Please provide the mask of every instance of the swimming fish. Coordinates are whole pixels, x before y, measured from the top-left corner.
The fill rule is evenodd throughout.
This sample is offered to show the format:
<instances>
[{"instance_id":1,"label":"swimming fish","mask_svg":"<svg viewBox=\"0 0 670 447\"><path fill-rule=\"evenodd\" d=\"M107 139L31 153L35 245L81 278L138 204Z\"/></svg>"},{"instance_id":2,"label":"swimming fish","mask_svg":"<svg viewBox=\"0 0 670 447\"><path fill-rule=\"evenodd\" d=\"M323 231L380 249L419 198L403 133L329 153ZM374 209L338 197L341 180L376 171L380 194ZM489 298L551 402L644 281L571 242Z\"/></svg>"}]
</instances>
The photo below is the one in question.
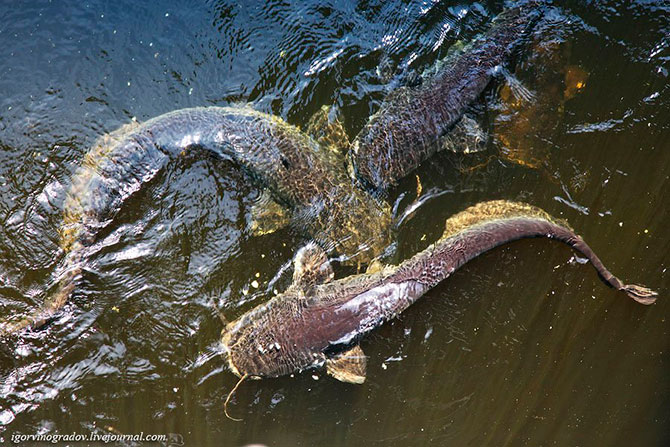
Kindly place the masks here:
<instances>
[{"instance_id":1,"label":"swimming fish","mask_svg":"<svg viewBox=\"0 0 670 447\"><path fill-rule=\"evenodd\" d=\"M328 374L344 382L361 383L365 380L366 358L358 344L362 336L397 316L418 299L470 260L498 246L523 238L547 238L563 242L588 259L604 283L646 306L655 302L657 293L643 286L625 284L607 270L596 254L564 221L554 218L544 211L528 204L499 200L477 204L446 220L444 235L436 242L399 265L383 267L379 271L354 275L335 280L332 269L323 251L315 244L308 245L295 254L293 284L284 292L227 324L223 330L221 341L228 366L233 373L242 378L261 378L276 377L309 369L325 367Z\"/></svg>"},{"instance_id":2,"label":"swimming fish","mask_svg":"<svg viewBox=\"0 0 670 447\"><path fill-rule=\"evenodd\" d=\"M352 143L348 155L354 175L366 187L372 190L383 191L415 169L423 162L445 146L445 137L462 119L466 111L481 94L503 65L521 45L542 13L536 1L525 5L507 9L495 18L489 30L465 48L451 63L446 64L418 87L401 87L391 93Z\"/></svg>"}]
</instances>

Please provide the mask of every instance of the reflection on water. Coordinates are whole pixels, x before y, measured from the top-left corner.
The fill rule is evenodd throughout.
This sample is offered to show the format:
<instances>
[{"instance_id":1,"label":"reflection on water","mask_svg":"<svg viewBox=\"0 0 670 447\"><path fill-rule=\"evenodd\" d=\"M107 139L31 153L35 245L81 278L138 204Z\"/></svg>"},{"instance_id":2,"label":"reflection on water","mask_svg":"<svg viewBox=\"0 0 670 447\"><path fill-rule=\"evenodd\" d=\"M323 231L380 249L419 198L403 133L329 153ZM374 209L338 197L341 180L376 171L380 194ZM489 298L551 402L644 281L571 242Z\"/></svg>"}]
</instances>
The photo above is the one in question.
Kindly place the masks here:
<instances>
[{"instance_id":1,"label":"reflection on water","mask_svg":"<svg viewBox=\"0 0 670 447\"><path fill-rule=\"evenodd\" d=\"M270 445L356 444L399 445L433 443L518 444L661 445L668 441L670 390L667 378L670 347L666 319L670 244L668 191L670 27L664 2L616 3L552 7L512 72L533 97L519 103L503 79L494 85L477 106L491 138L486 152L472 155L439 154L417 170L425 193L433 194L400 229L398 258L410 256L439 236L445 218L473 203L498 198L528 201L568 219L616 274L648 284L663 293L655 307L642 309L606 287L565 248L543 241L522 241L473 261L404 314L362 341L369 362L365 386L344 385L318 373L243 384L230 406L244 421L236 424L223 416L223 400L236 381L216 352L221 323L212 302L230 319L286 288L291 270L277 275L304 241L289 229L256 238L247 233L251 209L261 193L236 167L209 158L189 157L174 162L124 207L85 269L66 311L48 328L4 343L0 353L0 437L7 443L12 433L180 433L188 445L242 445L256 441ZM454 42L471 40L502 9L499 1L468 6L455 2L285 2L140 5L132 2L2 4L3 27L0 34L0 212L0 308L3 315L32 308L42 300L64 258L58 246L66 190L83 157L99 136L136 118L141 122L176 108L252 101L253 107L304 127L322 105L335 104L352 139L391 88L410 81L447 53ZM416 195L413 175L393 192L404 206Z\"/></svg>"}]
</instances>

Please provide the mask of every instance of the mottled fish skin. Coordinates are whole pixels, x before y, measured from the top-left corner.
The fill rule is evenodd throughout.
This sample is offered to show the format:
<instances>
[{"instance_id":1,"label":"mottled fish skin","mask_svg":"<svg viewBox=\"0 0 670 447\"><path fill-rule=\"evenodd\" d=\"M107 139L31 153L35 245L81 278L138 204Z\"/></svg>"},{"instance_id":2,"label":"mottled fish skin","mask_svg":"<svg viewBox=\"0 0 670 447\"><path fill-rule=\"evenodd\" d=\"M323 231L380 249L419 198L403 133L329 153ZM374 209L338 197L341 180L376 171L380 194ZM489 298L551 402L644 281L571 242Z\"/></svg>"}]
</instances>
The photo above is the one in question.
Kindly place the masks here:
<instances>
[{"instance_id":1,"label":"mottled fish skin","mask_svg":"<svg viewBox=\"0 0 670 447\"><path fill-rule=\"evenodd\" d=\"M331 151L323 150L309 137L293 126L276 117L258 112L248 107L204 107L179 110L165 114L146 122L128 135L75 179L74 184L80 184L69 197L70 208L66 210L66 227L71 227L64 248L74 240L88 241L113 218L127 198L149 181L172 159L188 151L203 150L236 163L252 177L258 185L268 189L276 201L301 217L296 220L309 236L340 253L379 252L390 242L390 212L388 206L355 187L345 170L345 161Z\"/></svg>"},{"instance_id":2,"label":"mottled fish skin","mask_svg":"<svg viewBox=\"0 0 670 447\"><path fill-rule=\"evenodd\" d=\"M539 17L540 11L533 2L524 6L504 10L493 22L492 26L483 36L471 43L451 65L445 65L436 73L416 88L400 88L391 93L352 143L348 155L355 177L370 190L383 191L411 172L440 149L440 141L460 119L468 108L482 93L494 75L496 68L508 60L513 52L523 42L524 37Z\"/></svg>"},{"instance_id":3,"label":"mottled fish skin","mask_svg":"<svg viewBox=\"0 0 670 447\"><path fill-rule=\"evenodd\" d=\"M390 243L392 227L389 206L358 188L348 175L344 158L329 150L324 149L297 128L276 117L242 107L206 107L177 110L154 118L140 125L131 126L96 147L90 152L73 180L65 205L60 245L66 254L64 273L60 275L55 293L51 293L42 306L20 320L0 322L0 336L14 333L26 327L40 326L64 305L82 268L88 250L99 231L110 223L129 197L158 174L168 162L189 151L202 150L236 163L252 177L258 185L269 190L274 200L292 211L295 226L323 246L350 257L356 262L365 263L382 252Z\"/></svg>"},{"instance_id":4,"label":"mottled fish skin","mask_svg":"<svg viewBox=\"0 0 670 447\"><path fill-rule=\"evenodd\" d=\"M222 333L222 342L229 367L236 375L259 378L279 376L322 365L330 355L346 350L363 335L400 314L419 298L470 260L493 248L518 239L539 237L552 239L565 243L588 259L606 284L625 293L642 304L654 303L656 293L644 287L624 284L609 272L588 245L564 222L552 217L541 209L525 204L500 200L482 203L469 208L447 220L444 234L439 241L397 266L387 267L376 273L355 275L306 288L294 284L284 293L248 312L226 326Z\"/></svg>"}]
</instances>

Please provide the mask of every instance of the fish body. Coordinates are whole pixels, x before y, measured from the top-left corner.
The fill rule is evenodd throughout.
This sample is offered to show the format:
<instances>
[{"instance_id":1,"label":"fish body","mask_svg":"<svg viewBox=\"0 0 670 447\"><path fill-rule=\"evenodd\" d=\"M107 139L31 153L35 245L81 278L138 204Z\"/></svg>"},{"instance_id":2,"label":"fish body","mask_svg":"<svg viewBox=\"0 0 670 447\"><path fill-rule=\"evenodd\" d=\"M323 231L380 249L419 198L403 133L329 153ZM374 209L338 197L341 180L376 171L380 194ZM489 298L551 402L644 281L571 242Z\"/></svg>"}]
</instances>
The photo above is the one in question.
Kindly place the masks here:
<instances>
[{"instance_id":1,"label":"fish body","mask_svg":"<svg viewBox=\"0 0 670 447\"><path fill-rule=\"evenodd\" d=\"M89 153L74 178L65 203L60 245L65 253L64 266L56 281L55 291L51 291L43 304L28 315L16 316L0 323L0 336L11 334L27 327L38 327L50 319L66 302L82 269L88 253L98 233L110 223L128 199L156 176L172 160L189 152L201 151L232 162L248 173L255 183L269 192L274 201L292 212L294 225L307 236L335 252L348 255L359 263L365 263L382 252L390 243L392 227L389 206L356 186L348 175L344 158L332 151L321 148L312 138L279 118L244 107L200 107L179 110L156 117L142 124L129 126L99 141Z\"/></svg>"},{"instance_id":2,"label":"fish body","mask_svg":"<svg viewBox=\"0 0 670 447\"><path fill-rule=\"evenodd\" d=\"M168 162L185 153L199 150L236 163L260 186L269 190L274 200L301 217L299 224L306 234L326 246L334 246L338 253L357 253L371 246L380 251L390 240L390 212L388 206L356 187L346 173L344 161L331 151L324 150L311 138L279 118L256 111L248 107L202 107L174 111L148 121L135 129L84 167L75 180L66 207L65 228L70 237L62 244L65 248L76 239L88 241L113 218L126 200L165 167Z\"/></svg>"},{"instance_id":3,"label":"fish body","mask_svg":"<svg viewBox=\"0 0 670 447\"><path fill-rule=\"evenodd\" d=\"M482 36L473 42L450 64L445 64L433 75L416 88L399 88L389 95L352 143L349 154L350 163L355 176L364 185L370 189L380 191L394 184L417 167L441 148L441 141L461 119L468 108L478 98L495 75L498 67L508 60L515 49L520 46L528 32L539 17L541 11L532 3L527 5L504 10L494 21L490 29Z\"/></svg>"},{"instance_id":4,"label":"fish body","mask_svg":"<svg viewBox=\"0 0 670 447\"><path fill-rule=\"evenodd\" d=\"M269 192L273 201L290 211L293 225L323 247L363 264L382 254L390 244L393 230L390 207L377 198L377 191L396 182L437 150L434 143L444 136L461 118L466 108L482 91L491 78L493 69L507 59L536 15L536 7L519 7L504 11L495 21L491 30L461 55L449 69L440 71L416 90L400 89L390 95L382 107L352 144L348 159L320 145L297 128L276 117L245 107L203 107L177 110L115 133L114 137L97 145L88 155L73 181L65 205L60 245L65 252L64 273L59 276L57 290L45 300L45 304L23 319L0 323L0 335L42 324L64 305L82 268L88 251L100 230L111 222L127 199L158 174L168 162L185 153L200 150L236 163L260 186Z\"/></svg>"},{"instance_id":5,"label":"fish body","mask_svg":"<svg viewBox=\"0 0 670 447\"><path fill-rule=\"evenodd\" d=\"M298 252L293 284L285 292L228 324L223 331L222 342L230 369L237 375L258 378L279 376L326 364L333 376L354 377L357 384L361 382L361 362L357 362L358 372L354 375L338 369L339 356L353 349L360 351L356 344L362 336L400 314L418 299L470 260L491 249L518 239L540 237L557 240L570 246L588 259L606 284L627 294L640 303L651 304L655 299L656 293L644 287L624 284L609 272L588 245L564 222L539 209L526 204L506 201L491 201L473 206L447 220L444 234L440 240L399 265L386 267L377 272L355 275L331 281L332 274L310 275L311 270L329 271L325 255L312 245ZM348 369L352 362L344 362Z\"/></svg>"}]
</instances>

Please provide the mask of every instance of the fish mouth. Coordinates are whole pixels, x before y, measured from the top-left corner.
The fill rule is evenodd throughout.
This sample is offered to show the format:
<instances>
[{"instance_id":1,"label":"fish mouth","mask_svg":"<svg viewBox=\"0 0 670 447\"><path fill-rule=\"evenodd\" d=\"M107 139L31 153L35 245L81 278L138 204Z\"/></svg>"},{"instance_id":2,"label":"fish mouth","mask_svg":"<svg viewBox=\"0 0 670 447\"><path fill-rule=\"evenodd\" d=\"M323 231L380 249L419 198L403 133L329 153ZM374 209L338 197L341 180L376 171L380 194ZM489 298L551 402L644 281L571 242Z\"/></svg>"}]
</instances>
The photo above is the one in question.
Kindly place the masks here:
<instances>
[{"instance_id":1,"label":"fish mouth","mask_svg":"<svg viewBox=\"0 0 670 447\"><path fill-rule=\"evenodd\" d=\"M222 351L221 355L223 356L225 362L230 370L234 374L238 377L242 377L242 375L237 367L234 363L232 357L232 352L229 345L230 337L230 331L224 328L221 334L221 345Z\"/></svg>"},{"instance_id":2,"label":"fish mouth","mask_svg":"<svg viewBox=\"0 0 670 447\"><path fill-rule=\"evenodd\" d=\"M222 356L223 356L226 363L231 372L237 376L238 377L242 377L242 375L237 367L233 361L232 356L232 354L230 350L226 345L222 343L223 349L223 351Z\"/></svg>"}]
</instances>

